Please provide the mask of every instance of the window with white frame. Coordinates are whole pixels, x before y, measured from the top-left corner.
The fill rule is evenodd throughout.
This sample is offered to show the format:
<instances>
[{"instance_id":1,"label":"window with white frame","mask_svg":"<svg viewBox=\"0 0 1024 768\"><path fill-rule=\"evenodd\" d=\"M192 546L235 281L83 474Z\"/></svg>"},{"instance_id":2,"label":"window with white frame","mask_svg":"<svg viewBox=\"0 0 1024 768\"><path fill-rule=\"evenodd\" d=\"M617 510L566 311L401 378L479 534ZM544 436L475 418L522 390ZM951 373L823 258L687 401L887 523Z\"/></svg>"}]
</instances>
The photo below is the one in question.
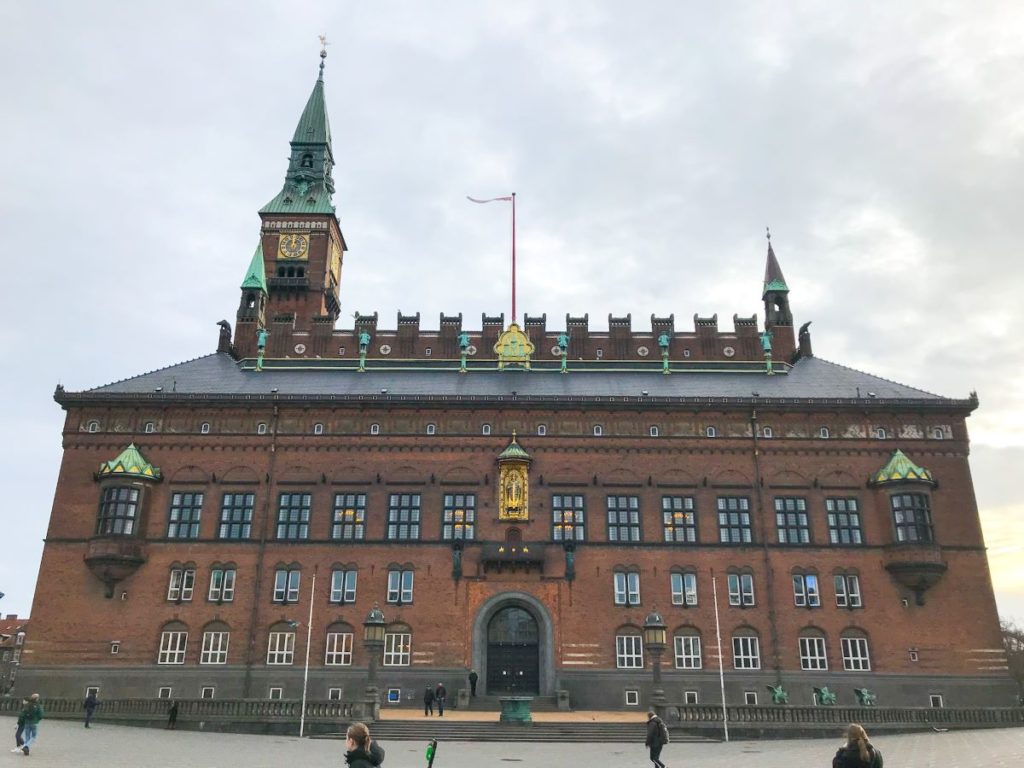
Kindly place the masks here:
<instances>
[{"instance_id":1,"label":"window with white frame","mask_svg":"<svg viewBox=\"0 0 1024 768\"><path fill-rule=\"evenodd\" d=\"M292 568L279 568L275 570L273 602L280 603L292 603L298 601L300 585L301 574L300 570Z\"/></svg>"},{"instance_id":2,"label":"window with white frame","mask_svg":"<svg viewBox=\"0 0 1024 768\"><path fill-rule=\"evenodd\" d=\"M98 421L94 420L88 422L87 427L87 431L90 433L97 433L100 429L100 425Z\"/></svg>"},{"instance_id":3,"label":"window with white frame","mask_svg":"<svg viewBox=\"0 0 1024 768\"><path fill-rule=\"evenodd\" d=\"M204 632L200 660L200 664L226 664L230 637L230 632L219 630Z\"/></svg>"},{"instance_id":4,"label":"window with white frame","mask_svg":"<svg viewBox=\"0 0 1024 768\"><path fill-rule=\"evenodd\" d=\"M390 631L385 633L385 640L382 666L408 666L411 662L411 632L403 631Z\"/></svg>"},{"instance_id":5,"label":"window with white frame","mask_svg":"<svg viewBox=\"0 0 1024 768\"><path fill-rule=\"evenodd\" d=\"M702 669L702 661L701 638L696 634L676 634L673 639L675 664L676 669Z\"/></svg>"},{"instance_id":6,"label":"window with white frame","mask_svg":"<svg viewBox=\"0 0 1024 768\"><path fill-rule=\"evenodd\" d=\"M273 631L269 633L267 659L267 665L292 665L294 661L296 634L293 630Z\"/></svg>"},{"instance_id":7,"label":"window with white frame","mask_svg":"<svg viewBox=\"0 0 1024 768\"><path fill-rule=\"evenodd\" d=\"M761 437L765 439L773 439L773 431L772 427L768 426L764 426L761 431Z\"/></svg>"},{"instance_id":8,"label":"window with white frame","mask_svg":"<svg viewBox=\"0 0 1024 768\"><path fill-rule=\"evenodd\" d=\"M802 670L813 670L818 671L827 670L827 658L825 638L818 636L801 636L799 640L800 661Z\"/></svg>"},{"instance_id":9,"label":"window with white frame","mask_svg":"<svg viewBox=\"0 0 1024 768\"><path fill-rule=\"evenodd\" d=\"M672 572L670 575L670 584L672 600L672 604L689 607L697 605L697 577L695 573L691 572Z\"/></svg>"},{"instance_id":10,"label":"window with white frame","mask_svg":"<svg viewBox=\"0 0 1024 768\"><path fill-rule=\"evenodd\" d=\"M546 436L547 430L547 426L544 424L539 424L537 427L537 436Z\"/></svg>"},{"instance_id":11,"label":"window with white frame","mask_svg":"<svg viewBox=\"0 0 1024 768\"><path fill-rule=\"evenodd\" d=\"M729 601L729 606L747 607L755 605L754 582L753 575L745 573L729 573L727 576L727 581Z\"/></svg>"},{"instance_id":12,"label":"window with white frame","mask_svg":"<svg viewBox=\"0 0 1024 768\"><path fill-rule=\"evenodd\" d=\"M170 699L172 694L172 687L168 686L162 686L158 688L158 692L157 699Z\"/></svg>"},{"instance_id":13,"label":"window with white frame","mask_svg":"<svg viewBox=\"0 0 1024 768\"><path fill-rule=\"evenodd\" d=\"M151 421L147 421L144 425L144 432L148 434L155 432L155 423Z\"/></svg>"},{"instance_id":14,"label":"window with white frame","mask_svg":"<svg viewBox=\"0 0 1024 768\"><path fill-rule=\"evenodd\" d=\"M644 668L642 641L642 636L638 634L616 635L616 667L622 669L640 669Z\"/></svg>"},{"instance_id":15,"label":"window with white frame","mask_svg":"<svg viewBox=\"0 0 1024 768\"><path fill-rule=\"evenodd\" d=\"M758 697L756 691L744 691L744 704L750 706L756 706L758 702Z\"/></svg>"},{"instance_id":16,"label":"window with white frame","mask_svg":"<svg viewBox=\"0 0 1024 768\"><path fill-rule=\"evenodd\" d=\"M267 424L262 422L257 424L257 429L256 431L258 435L265 435L267 432Z\"/></svg>"},{"instance_id":17,"label":"window with white frame","mask_svg":"<svg viewBox=\"0 0 1024 768\"><path fill-rule=\"evenodd\" d=\"M705 435L709 438L713 438L717 437L717 430L715 426L709 426L711 425L705 427Z\"/></svg>"},{"instance_id":18,"label":"window with white frame","mask_svg":"<svg viewBox=\"0 0 1024 768\"><path fill-rule=\"evenodd\" d=\"M639 706L640 700L640 694L639 690L633 689L627 689L625 692L625 704L628 706Z\"/></svg>"},{"instance_id":19,"label":"window with white frame","mask_svg":"<svg viewBox=\"0 0 1024 768\"><path fill-rule=\"evenodd\" d=\"M937 440L941 440L945 439L945 430L941 427L934 427L932 430L932 438Z\"/></svg>"},{"instance_id":20,"label":"window with white frame","mask_svg":"<svg viewBox=\"0 0 1024 768\"><path fill-rule=\"evenodd\" d=\"M343 689L339 687L329 687L328 690L328 695L327 697L329 701L341 701L343 696Z\"/></svg>"},{"instance_id":21,"label":"window with white frame","mask_svg":"<svg viewBox=\"0 0 1024 768\"><path fill-rule=\"evenodd\" d=\"M867 639L863 637L852 637L848 636L841 638L841 645L843 658L844 670L849 671L870 671L870 659Z\"/></svg>"},{"instance_id":22,"label":"window with white frame","mask_svg":"<svg viewBox=\"0 0 1024 768\"><path fill-rule=\"evenodd\" d=\"M331 632L327 633L325 664L330 666L339 665L347 666L352 664L353 636L353 632Z\"/></svg>"},{"instance_id":23,"label":"window with white frame","mask_svg":"<svg viewBox=\"0 0 1024 768\"><path fill-rule=\"evenodd\" d=\"M855 574L836 574L834 577L834 583L836 598L836 606L842 608L859 608L863 607L861 592L859 581L859 576Z\"/></svg>"},{"instance_id":24,"label":"window with white frame","mask_svg":"<svg viewBox=\"0 0 1024 768\"><path fill-rule=\"evenodd\" d=\"M315 423L313 427L313 435L322 435L324 431L324 425L321 423Z\"/></svg>"},{"instance_id":25,"label":"window with white frame","mask_svg":"<svg viewBox=\"0 0 1024 768\"><path fill-rule=\"evenodd\" d=\"M929 703L931 708L944 708L944 702L942 694L929 694Z\"/></svg>"},{"instance_id":26,"label":"window with white frame","mask_svg":"<svg viewBox=\"0 0 1024 768\"><path fill-rule=\"evenodd\" d=\"M390 569L388 572L388 581L387 602L393 604L399 605L412 603L413 599L414 577L414 571L410 569Z\"/></svg>"},{"instance_id":27,"label":"window with white frame","mask_svg":"<svg viewBox=\"0 0 1024 768\"><path fill-rule=\"evenodd\" d=\"M695 705L699 703L698 691L694 690L688 690L684 692L684 703L687 705Z\"/></svg>"},{"instance_id":28,"label":"window with white frame","mask_svg":"<svg viewBox=\"0 0 1024 768\"><path fill-rule=\"evenodd\" d=\"M740 636L732 637L733 652L734 669L760 669L759 639L755 636L745 635Z\"/></svg>"},{"instance_id":29,"label":"window with white frame","mask_svg":"<svg viewBox=\"0 0 1024 768\"><path fill-rule=\"evenodd\" d=\"M236 578L236 569L228 567L218 567L211 570L211 575L208 596L208 600L212 602L232 602L234 597Z\"/></svg>"},{"instance_id":30,"label":"window with white frame","mask_svg":"<svg viewBox=\"0 0 1024 768\"><path fill-rule=\"evenodd\" d=\"M426 435L432 435L436 434L436 425L432 423L428 423L426 426Z\"/></svg>"},{"instance_id":31,"label":"window with white frame","mask_svg":"<svg viewBox=\"0 0 1024 768\"><path fill-rule=\"evenodd\" d=\"M215 686L204 686L201 688L200 697L202 699L215 699Z\"/></svg>"},{"instance_id":32,"label":"window with white frame","mask_svg":"<svg viewBox=\"0 0 1024 768\"><path fill-rule=\"evenodd\" d=\"M167 601L182 602L188 602L192 600L194 590L196 573L195 568L187 567L175 567L170 572L169 583L167 597Z\"/></svg>"},{"instance_id":33,"label":"window with white frame","mask_svg":"<svg viewBox=\"0 0 1024 768\"><path fill-rule=\"evenodd\" d=\"M888 430L884 427L875 427L873 430L873 434L876 439L883 440L888 439L889 435Z\"/></svg>"},{"instance_id":34,"label":"window with white frame","mask_svg":"<svg viewBox=\"0 0 1024 768\"><path fill-rule=\"evenodd\" d=\"M200 426L200 430L201 434L210 434L211 426L209 422L203 422Z\"/></svg>"},{"instance_id":35,"label":"window with white frame","mask_svg":"<svg viewBox=\"0 0 1024 768\"><path fill-rule=\"evenodd\" d=\"M649 428L649 435L652 437L658 437L660 433L659 427L656 425L651 425Z\"/></svg>"},{"instance_id":36,"label":"window with white frame","mask_svg":"<svg viewBox=\"0 0 1024 768\"><path fill-rule=\"evenodd\" d=\"M492 431L492 427L489 423L482 424L481 431L482 435L487 436L491 435Z\"/></svg>"},{"instance_id":37,"label":"window with white frame","mask_svg":"<svg viewBox=\"0 0 1024 768\"><path fill-rule=\"evenodd\" d=\"M640 605L640 574L636 572L615 571L613 575L614 597L614 604L624 606L635 606Z\"/></svg>"},{"instance_id":38,"label":"window with white frame","mask_svg":"<svg viewBox=\"0 0 1024 768\"><path fill-rule=\"evenodd\" d=\"M187 644L188 632L183 630L174 629L162 631L158 659L158 664L167 665L175 665L184 664Z\"/></svg>"},{"instance_id":39,"label":"window with white frame","mask_svg":"<svg viewBox=\"0 0 1024 768\"><path fill-rule=\"evenodd\" d=\"M794 602L797 607L804 607L813 608L821 606L821 600L818 576L814 574L794 574L792 578L794 598Z\"/></svg>"},{"instance_id":40,"label":"window with white frame","mask_svg":"<svg viewBox=\"0 0 1024 768\"><path fill-rule=\"evenodd\" d=\"M593 427L593 435L598 437L603 435L603 426L599 424L595 424Z\"/></svg>"},{"instance_id":41,"label":"window with white frame","mask_svg":"<svg viewBox=\"0 0 1024 768\"><path fill-rule=\"evenodd\" d=\"M822 426L819 430L819 438L824 439L829 439L831 435L829 427Z\"/></svg>"},{"instance_id":42,"label":"window with white frame","mask_svg":"<svg viewBox=\"0 0 1024 768\"><path fill-rule=\"evenodd\" d=\"M664 538L665 542L682 543L697 543L697 528L695 516L695 499L691 496L662 496L662 518Z\"/></svg>"},{"instance_id":43,"label":"window with white frame","mask_svg":"<svg viewBox=\"0 0 1024 768\"><path fill-rule=\"evenodd\" d=\"M357 571L353 568L343 569L337 568L332 570L331 579L330 598L330 602L341 604L350 604L355 602L357 589Z\"/></svg>"},{"instance_id":44,"label":"window with white frame","mask_svg":"<svg viewBox=\"0 0 1024 768\"><path fill-rule=\"evenodd\" d=\"M269 688L268 693L268 699L273 700L281 700L283 696L283 687L274 686Z\"/></svg>"},{"instance_id":45,"label":"window with white frame","mask_svg":"<svg viewBox=\"0 0 1024 768\"><path fill-rule=\"evenodd\" d=\"M380 431L380 426L377 422L370 425L370 435L379 435Z\"/></svg>"}]
</instances>

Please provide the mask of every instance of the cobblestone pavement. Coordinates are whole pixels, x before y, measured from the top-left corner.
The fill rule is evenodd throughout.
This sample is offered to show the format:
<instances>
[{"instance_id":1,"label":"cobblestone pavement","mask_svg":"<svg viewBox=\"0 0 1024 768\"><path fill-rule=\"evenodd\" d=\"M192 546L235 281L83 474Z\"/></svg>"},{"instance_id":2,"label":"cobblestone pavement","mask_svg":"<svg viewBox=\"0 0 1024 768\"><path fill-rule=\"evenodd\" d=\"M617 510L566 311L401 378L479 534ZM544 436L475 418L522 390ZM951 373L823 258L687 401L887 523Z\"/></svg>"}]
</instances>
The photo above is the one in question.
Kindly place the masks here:
<instances>
[{"instance_id":1,"label":"cobblestone pavement","mask_svg":"<svg viewBox=\"0 0 1024 768\"><path fill-rule=\"evenodd\" d=\"M0 767L17 765L80 768L228 768L235 765L250 768L293 766L300 768L344 768L342 741L157 730L94 723L87 731L79 722L43 720L38 743L29 757L6 751L13 746L13 719L2 718L0 726L11 726L8 740L0 753ZM1024 728L1015 729L884 736L877 740L888 768L1016 768L1024 762ZM513 768L518 762L526 765L629 766L644 768L651 765L642 744L440 743L434 768ZM829 765L839 739L831 740L745 741L727 743L669 744L661 756L670 768L731 768L753 764L760 768L818 768ZM425 768L424 747L429 734L425 730L423 742L394 742L381 744L388 750L384 768Z\"/></svg>"}]
</instances>

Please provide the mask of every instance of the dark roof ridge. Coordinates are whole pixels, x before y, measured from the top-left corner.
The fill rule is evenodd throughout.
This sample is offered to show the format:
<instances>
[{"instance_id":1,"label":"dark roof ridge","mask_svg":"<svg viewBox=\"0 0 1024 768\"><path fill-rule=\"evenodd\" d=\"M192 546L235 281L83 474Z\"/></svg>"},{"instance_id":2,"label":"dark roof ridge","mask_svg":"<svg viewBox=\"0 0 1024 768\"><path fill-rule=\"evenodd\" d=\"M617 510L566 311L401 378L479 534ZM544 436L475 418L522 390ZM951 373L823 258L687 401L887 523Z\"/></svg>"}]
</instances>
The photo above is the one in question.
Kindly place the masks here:
<instances>
[{"instance_id":1,"label":"dark roof ridge","mask_svg":"<svg viewBox=\"0 0 1024 768\"><path fill-rule=\"evenodd\" d=\"M942 399L956 399L932 392L896 381L877 374L862 370L827 359L819 356L809 359L816 359L834 366L857 373L875 378L897 386L904 387L934 397Z\"/></svg>"},{"instance_id":2,"label":"dark roof ridge","mask_svg":"<svg viewBox=\"0 0 1024 768\"><path fill-rule=\"evenodd\" d=\"M138 379L151 374L169 370L175 367L218 355L225 355L231 357L225 352L213 352L177 362L135 375L84 390L84 392L93 392L111 386Z\"/></svg>"}]
</instances>

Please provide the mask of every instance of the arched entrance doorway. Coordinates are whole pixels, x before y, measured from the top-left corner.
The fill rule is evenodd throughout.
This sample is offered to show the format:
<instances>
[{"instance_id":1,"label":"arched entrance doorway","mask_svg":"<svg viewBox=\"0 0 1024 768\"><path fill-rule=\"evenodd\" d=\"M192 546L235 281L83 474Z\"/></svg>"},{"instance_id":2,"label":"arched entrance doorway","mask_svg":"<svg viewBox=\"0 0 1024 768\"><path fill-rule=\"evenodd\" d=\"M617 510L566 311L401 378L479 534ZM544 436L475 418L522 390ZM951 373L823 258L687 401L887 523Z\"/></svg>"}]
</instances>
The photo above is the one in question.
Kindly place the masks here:
<instances>
[{"instance_id":1,"label":"arched entrance doorway","mask_svg":"<svg viewBox=\"0 0 1024 768\"><path fill-rule=\"evenodd\" d=\"M537 620L529 611L520 606L512 605L496 611L488 622L487 634L486 692L490 695L512 693L539 694L540 634Z\"/></svg>"}]
</instances>

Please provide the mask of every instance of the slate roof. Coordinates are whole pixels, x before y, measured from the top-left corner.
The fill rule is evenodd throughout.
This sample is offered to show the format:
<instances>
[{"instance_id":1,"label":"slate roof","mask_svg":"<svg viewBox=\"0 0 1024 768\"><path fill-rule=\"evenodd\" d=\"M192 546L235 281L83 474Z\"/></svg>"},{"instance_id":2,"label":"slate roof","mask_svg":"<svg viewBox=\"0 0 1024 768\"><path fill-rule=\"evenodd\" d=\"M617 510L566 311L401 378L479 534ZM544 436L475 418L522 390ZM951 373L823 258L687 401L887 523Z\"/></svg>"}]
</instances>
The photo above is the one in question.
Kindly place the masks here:
<instances>
[{"instance_id":1,"label":"slate roof","mask_svg":"<svg viewBox=\"0 0 1024 768\"><path fill-rule=\"evenodd\" d=\"M79 393L71 393L59 388L55 399L62 403L126 398L245 400L275 397L282 399L399 400L407 399L508 400L617 400L721 402L796 401L820 405L821 401L853 402L865 406L888 404L976 408L976 397L964 401L946 398L817 358L804 358L772 377L754 363L740 364L726 370L699 370L699 364L681 363L672 375L663 375L659 368L639 369L631 364L597 363L559 375L556 366L546 369L535 364L533 371L478 369L459 375L456 361L368 361L368 371L357 373L355 360L267 360L264 372L252 371L252 361L236 361L225 353L217 353Z\"/></svg>"}]
</instances>

